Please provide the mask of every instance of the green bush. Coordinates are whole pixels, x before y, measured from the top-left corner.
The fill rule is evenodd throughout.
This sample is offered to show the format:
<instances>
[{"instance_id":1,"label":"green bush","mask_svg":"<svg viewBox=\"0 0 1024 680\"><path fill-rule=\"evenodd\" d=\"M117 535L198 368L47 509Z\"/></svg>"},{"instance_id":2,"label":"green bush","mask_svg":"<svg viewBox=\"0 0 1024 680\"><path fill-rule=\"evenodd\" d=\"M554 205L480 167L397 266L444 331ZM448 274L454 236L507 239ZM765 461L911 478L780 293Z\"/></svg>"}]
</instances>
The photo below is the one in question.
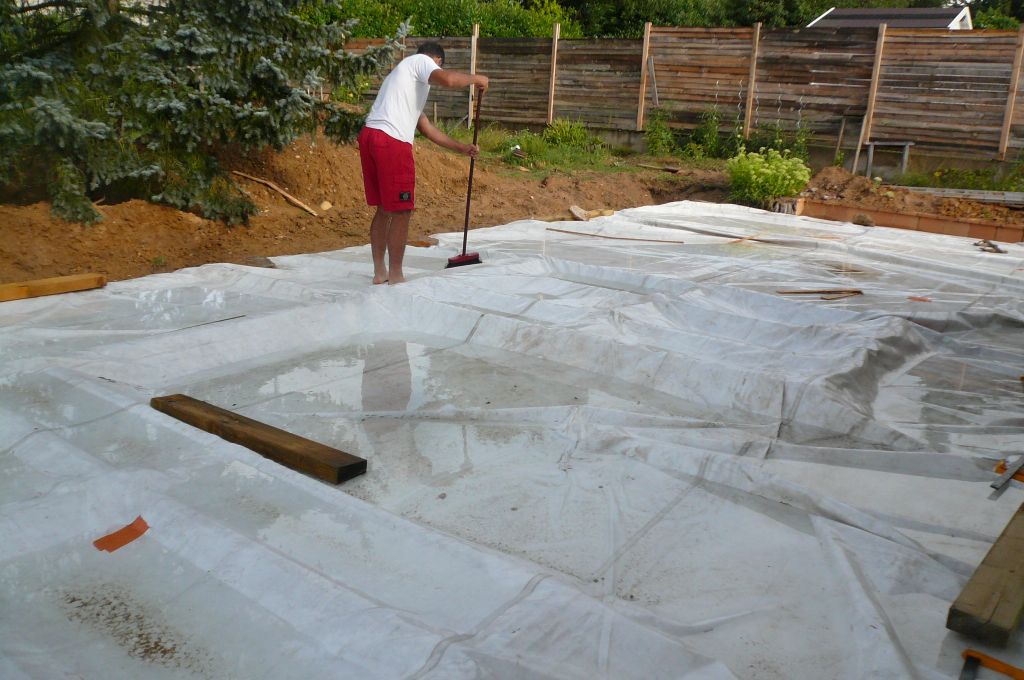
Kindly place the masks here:
<instances>
[{"instance_id":1,"label":"green bush","mask_svg":"<svg viewBox=\"0 0 1024 680\"><path fill-rule=\"evenodd\" d=\"M326 83L353 90L361 80L384 69L393 54L394 40L359 55L344 52L350 25L333 23L314 25L293 14L292 0L170 0L157 4L56 0L17 7L11 0L0 0L0 189L13 193L34 176L44 176L55 215L74 221L93 222L101 218L91 202L98 194L142 197L231 222L243 222L257 209L216 162L217 153L235 147L280 149L300 135L321 128L335 140L348 140L360 129L362 115L348 107L311 95Z\"/></svg>"},{"instance_id":2,"label":"green bush","mask_svg":"<svg viewBox=\"0 0 1024 680\"><path fill-rule=\"evenodd\" d=\"M758 152L742 152L731 158L726 162L731 188L731 198L745 204L766 207L773 200L777 198L797 195L806 185L811 175L810 169L801 159L791 156L789 152L763 148Z\"/></svg>"},{"instance_id":3,"label":"green bush","mask_svg":"<svg viewBox=\"0 0 1024 680\"><path fill-rule=\"evenodd\" d=\"M722 145L720 134L721 116L716 108L711 108L700 114L700 122L690 135L689 141L683 149L684 156L695 159L720 158L722 154Z\"/></svg>"},{"instance_id":4,"label":"green bush","mask_svg":"<svg viewBox=\"0 0 1024 680\"><path fill-rule=\"evenodd\" d=\"M668 125L669 113L666 109L658 107L650 111L645 123L644 132L648 153L653 156L671 156L679 151L673 131Z\"/></svg>"},{"instance_id":5,"label":"green bush","mask_svg":"<svg viewBox=\"0 0 1024 680\"><path fill-rule=\"evenodd\" d=\"M568 148L590 150L603 145L602 141L590 132L581 122L562 119L557 119L546 127L542 134L545 141L550 145Z\"/></svg>"}]
</instances>

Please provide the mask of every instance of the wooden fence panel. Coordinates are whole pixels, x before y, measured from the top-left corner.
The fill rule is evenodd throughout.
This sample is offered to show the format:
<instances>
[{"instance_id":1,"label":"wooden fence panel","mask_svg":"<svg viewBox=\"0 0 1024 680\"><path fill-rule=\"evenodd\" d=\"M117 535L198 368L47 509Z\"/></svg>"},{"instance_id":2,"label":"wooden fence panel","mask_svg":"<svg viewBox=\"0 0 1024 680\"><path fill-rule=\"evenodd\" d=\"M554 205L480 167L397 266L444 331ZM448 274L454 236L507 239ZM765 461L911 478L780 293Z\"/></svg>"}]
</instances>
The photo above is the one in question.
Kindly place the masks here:
<instances>
[{"instance_id":1,"label":"wooden fence panel","mask_svg":"<svg viewBox=\"0 0 1024 680\"><path fill-rule=\"evenodd\" d=\"M558 65L555 89L555 117L580 121L590 126L614 129L633 129L635 125L640 83L642 45L639 40L560 40L559 45Z\"/></svg>"},{"instance_id":2,"label":"wooden fence panel","mask_svg":"<svg viewBox=\"0 0 1024 680\"><path fill-rule=\"evenodd\" d=\"M910 29L892 29L887 35L871 136L871 140L913 141L917 144L935 147L972 148L986 153L998 150L1016 46L1016 32L998 31L930 31Z\"/></svg>"},{"instance_id":3,"label":"wooden fence panel","mask_svg":"<svg viewBox=\"0 0 1024 680\"><path fill-rule=\"evenodd\" d=\"M548 99L551 64L551 38L514 39L500 38L479 38L478 45L477 72L489 77L490 84L481 113L481 120L517 124L545 124L547 120Z\"/></svg>"},{"instance_id":4,"label":"wooden fence panel","mask_svg":"<svg viewBox=\"0 0 1024 680\"><path fill-rule=\"evenodd\" d=\"M784 129L793 130L800 127L820 136L824 134L831 136L837 133L844 116L864 116L871 77L877 34L876 28L854 29L769 29L762 33L758 58L752 127L778 125Z\"/></svg>"},{"instance_id":5,"label":"wooden fence panel","mask_svg":"<svg viewBox=\"0 0 1024 680\"><path fill-rule=\"evenodd\" d=\"M698 125L702 112L716 107L724 123L731 127L735 118L743 116L753 34L753 29L718 29L655 27L651 30L649 54L653 61L654 75L660 105L670 112L669 124L675 127L692 128ZM653 106L653 88L648 85L645 101L647 107Z\"/></svg>"},{"instance_id":6,"label":"wooden fence panel","mask_svg":"<svg viewBox=\"0 0 1024 680\"><path fill-rule=\"evenodd\" d=\"M833 138L846 117L846 140L854 140L867 103L878 33L874 28L836 30L815 28L761 30L753 72L753 29L730 29L651 27L647 84L641 100L642 40L560 40L558 49L553 108L555 117L579 120L593 127L634 130L642 114L637 103L643 101L644 113L657 101L670 112L670 125L693 129L705 111L717 108L725 132L744 120L752 127L777 125L790 132L800 125L819 139ZM975 157L998 156L1005 136L1011 159L1024 149L1024 87L1011 88L1016 51L1024 48L1024 38L1014 31L951 31L935 29L890 29L885 35L869 140L913 141L918 149L964 150ZM546 123L552 79L552 39L488 39L478 40L477 71L490 76L492 85L481 118L513 125ZM439 118L462 119L467 115L467 92L433 88L425 113L433 115L435 101ZM408 38L405 53L412 55L421 40L437 40L447 51L446 67L469 71L471 38ZM358 53L381 40L351 40L345 48ZM755 82L748 118L746 96L752 72ZM367 96L372 101L376 87Z\"/></svg>"}]
</instances>

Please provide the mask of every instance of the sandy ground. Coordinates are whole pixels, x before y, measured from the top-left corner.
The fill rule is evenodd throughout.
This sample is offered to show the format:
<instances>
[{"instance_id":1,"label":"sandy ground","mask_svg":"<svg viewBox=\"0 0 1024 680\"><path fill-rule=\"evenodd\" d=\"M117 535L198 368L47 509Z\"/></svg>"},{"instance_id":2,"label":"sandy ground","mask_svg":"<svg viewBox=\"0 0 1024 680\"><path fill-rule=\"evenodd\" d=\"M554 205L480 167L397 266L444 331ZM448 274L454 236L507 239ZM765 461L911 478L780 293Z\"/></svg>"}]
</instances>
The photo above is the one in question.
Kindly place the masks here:
<instances>
[{"instance_id":1,"label":"sandy ground","mask_svg":"<svg viewBox=\"0 0 1024 680\"><path fill-rule=\"evenodd\" d=\"M302 138L283 151L227 160L229 167L272 181L320 213L316 218L291 205L270 189L245 179L237 180L261 209L248 226L229 226L185 212L139 200L97 206L105 219L92 226L68 223L52 216L48 202L0 206L4 237L0 243L0 281L6 282L87 272L103 273L112 281L213 262L256 263L256 259L270 256L326 251L367 243L371 210L364 203L357 148L336 145L322 138ZM549 220L572 219L568 209L573 203L587 209L618 209L685 199L720 201L727 197L726 178L722 172L698 170L677 174L654 171L537 176L495 163L481 163L475 173L471 226L492 226L526 218ZM463 229L469 160L423 143L417 145L417 208L410 231L410 243L424 242L430 234ZM324 201L331 203L329 210L319 208Z\"/></svg>"}]
</instances>

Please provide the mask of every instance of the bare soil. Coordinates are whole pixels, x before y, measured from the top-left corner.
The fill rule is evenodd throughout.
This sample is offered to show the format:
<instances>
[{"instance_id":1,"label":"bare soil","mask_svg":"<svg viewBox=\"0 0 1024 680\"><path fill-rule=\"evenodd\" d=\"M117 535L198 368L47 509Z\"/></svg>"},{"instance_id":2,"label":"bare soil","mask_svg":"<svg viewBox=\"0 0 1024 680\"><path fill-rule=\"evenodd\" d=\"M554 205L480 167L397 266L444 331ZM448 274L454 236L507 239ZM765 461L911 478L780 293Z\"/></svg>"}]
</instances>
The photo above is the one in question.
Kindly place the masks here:
<instances>
[{"instance_id":1,"label":"bare soil","mask_svg":"<svg viewBox=\"0 0 1024 680\"><path fill-rule=\"evenodd\" d=\"M862 208L894 211L904 213L912 212L932 214L962 219L978 219L1002 226L1015 226L1024 224L1024 210L1015 209L1004 206L963 199L942 197L876 182L869 178L853 175L845 169L828 166L815 175L802 195L816 199Z\"/></svg>"},{"instance_id":2,"label":"bare soil","mask_svg":"<svg viewBox=\"0 0 1024 680\"><path fill-rule=\"evenodd\" d=\"M354 146L339 146L321 137L302 138L283 151L224 158L227 167L272 181L319 212L317 218L286 202L282 196L261 184L237 178L261 210L246 226L229 226L165 206L134 200L97 206L105 219L92 227L67 222L51 215L49 203L0 204L0 283L88 272L103 273L112 281L214 262L258 264L269 256L328 251L367 243L371 212L363 198L358 152ZM521 219L568 220L570 204L589 209L619 209L686 199L719 202L728 199L727 177L720 170L686 169L676 174L629 167L620 172L552 173L542 177L496 162L479 163L474 180L472 227L487 227ZM974 201L936 197L874 182L831 166L816 174L803 195L859 207L982 219L1005 225L1024 225L1024 211ZM416 148L418 207L410 229L410 243L425 245L430 234L461 230L464 217L468 160L422 142Z\"/></svg>"},{"instance_id":3,"label":"bare soil","mask_svg":"<svg viewBox=\"0 0 1024 680\"><path fill-rule=\"evenodd\" d=\"M272 181L316 210L317 218L286 202L280 195L258 183L236 178L261 209L247 226L230 226L189 213L139 200L97 206L104 219L91 227L67 222L53 216L46 201L23 205L1 204L0 281L7 282L88 272L104 273L112 281L214 262L253 264L262 257L333 250L367 243L371 210L364 202L358 152L355 146L338 146L322 137L300 139L283 151L225 159L227 167ZM548 220L572 219L568 209L573 203L587 209L618 209L685 199L719 201L727 196L727 180L721 171L695 170L673 175L652 170L573 174L554 173L542 178L496 162L479 164L475 175L471 223L474 229L529 218ZM423 244L432 233L462 230L465 208L468 160L422 142L415 147L418 173L417 208L410 230L410 242ZM329 210L319 208L324 201L331 203Z\"/></svg>"}]
</instances>

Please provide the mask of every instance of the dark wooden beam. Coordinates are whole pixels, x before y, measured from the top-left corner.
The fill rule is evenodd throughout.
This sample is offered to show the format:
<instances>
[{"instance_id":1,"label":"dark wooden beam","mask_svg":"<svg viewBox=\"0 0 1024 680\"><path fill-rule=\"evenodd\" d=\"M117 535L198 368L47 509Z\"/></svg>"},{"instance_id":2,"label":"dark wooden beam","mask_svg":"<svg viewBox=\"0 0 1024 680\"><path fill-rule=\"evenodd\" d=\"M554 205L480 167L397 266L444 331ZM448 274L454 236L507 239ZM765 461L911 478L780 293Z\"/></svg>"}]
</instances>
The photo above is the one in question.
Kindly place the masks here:
<instances>
[{"instance_id":1,"label":"dark wooden beam","mask_svg":"<svg viewBox=\"0 0 1024 680\"><path fill-rule=\"evenodd\" d=\"M950 609L947 620L947 628L992 645L1005 646L1011 634L1019 625L1024 607L1024 504L1017 511L980 564Z\"/></svg>"},{"instance_id":2,"label":"dark wooden beam","mask_svg":"<svg viewBox=\"0 0 1024 680\"><path fill-rule=\"evenodd\" d=\"M152 398L151 406L155 409L193 426L250 449L272 460L292 469L309 474L330 483L337 484L366 472L367 463L364 459L232 412L182 394Z\"/></svg>"}]
</instances>

